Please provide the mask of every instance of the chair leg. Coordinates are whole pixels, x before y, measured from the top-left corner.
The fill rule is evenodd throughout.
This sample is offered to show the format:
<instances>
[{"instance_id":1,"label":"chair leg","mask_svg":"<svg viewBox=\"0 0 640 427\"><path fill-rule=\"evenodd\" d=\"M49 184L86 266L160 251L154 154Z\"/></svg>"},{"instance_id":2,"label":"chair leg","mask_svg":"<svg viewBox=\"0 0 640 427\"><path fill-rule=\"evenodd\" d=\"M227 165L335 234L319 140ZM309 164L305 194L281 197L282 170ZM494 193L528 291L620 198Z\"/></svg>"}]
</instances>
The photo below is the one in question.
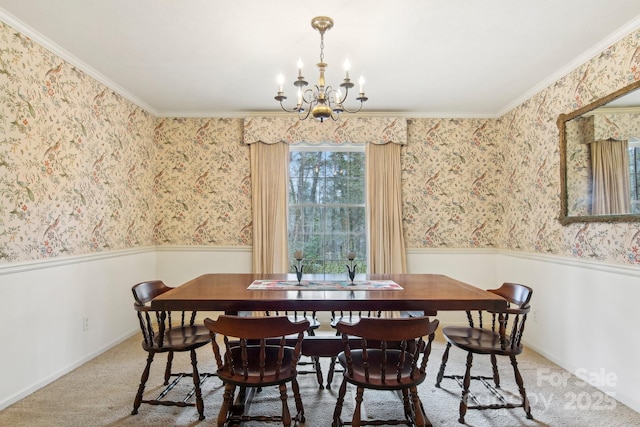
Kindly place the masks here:
<instances>
[{"instance_id":1,"label":"chair leg","mask_svg":"<svg viewBox=\"0 0 640 427\"><path fill-rule=\"evenodd\" d=\"M404 408L404 412L407 419L413 419L413 411L411 405L411 401L409 397L409 393L408 389L404 388L401 390L402 394L403 404Z\"/></svg>"},{"instance_id":2,"label":"chair leg","mask_svg":"<svg viewBox=\"0 0 640 427\"><path fill-rule=\"evenodd\" d=\"M134 406L131 415L136 415L140 406L142 402L144 392L146 383L149 377L150 369L152 363L154 358L155 353L151 352L148 352L148 355L145 368L142 373L141 380L136 396L134 400Z\"/></svg>"},{"instance_id":3,"label":"chair leg","mask_svg":"<svg viewBox=\"0 0 640 427\"><path fill-rule=\"evenodd\" d=\"M518 386L522 399L523 408L526 414L527 419L533 419L531 412L530 404L527 396L522 377L517 366L516 356L510 356L511 363L513 367L516 382Z\"/></svg>"},{"instance_id":4,"label":"chair leg","mask_svg":"<svg viewBox=\"0 0 640 427\"><path fill-rule=\"evenodd\" d=\"M492 365L493 373L493 377L496 388L500 388L500 378L498 369L497 364L497 359L495 354L491 354L490 356Z\"/></svg>"},{"instance_id":5,"label":"chair leg","mask_svg":"<svg viewBox=\"0 0 640 427\"><path fill-rule=\"evenodd\" d=\"M167 361L165 370L164 381L164 385L168 385L171 375L173 356L174 358L174 351L169 351L167 357Z\"/></svg>"},{"instance_id":6,"label":"chair leg","mask_svg":"<svg viewBox=\"0 0 640 427\"><path fill-rule=\"evenodd\" d=\"M226 383L223 397L223 401L218 414L217 421L217 427L224 427L226 423L230 409L232 406L235 393L235 385L228 383Z\"/></svg>"},{"instance_id":7,"label":"chair leg","mask_svg":"<svg viewBox=\"0 0 640 427\"><path fill-rule=\"evenodd\" d=\"M458 422L464 425L464 417L467 411L467 403L469 392L470 382L471 380L470 375L473 358L473 354L470 352L468 352L466 363L466 367L465 376L463 382L463 389L459 409L460 414Z\"/></svg>"},{"instance_id":8,"label":"chair leg","mask_svg":"<svg viewBox=\"0 0 640 427\"><path fill-rule=\"evenodd\" d=\"M336 357L332 357L330 361L329 368L327 375L327 383L326 388L329 389L331 388L331 384L335 373Z\"/></svg>"},{"instance_id":9,"label":"chair leg","mask_svg":"<svg viewBox=\"0 0 640 427\"><path fill-rule=\"evenodd\" d=\"M426 416L425 416L421 402L419 398L417 387L414 386L410 388L411 399L413 403L413 418L415 423L417 427L424 427L427 425Z\"/></svg>"},{"instance_id":10,"label":"chair leg","mask_svg":"<svg viewBox=\"0 0 640 427\"><path fill-rule=\"evenodd\" d=\"M292 381L292 387L297 414L296 413L296 418L299 422L304 423L305 421L303 402L302 401L299 388L299 385L295 377Z\"/></svg>"},{"instance_id":11,"label":"chair leg","mask_svg":"<svg viewBox=\"0 0 640 427\"><path fill-rule=\"evenodd\" d=\"M291 416L288 408L287 399L287 389L285 383L281 383L279 386L280 397L282 404L282 422L284 427L290 427L291 423Z\"/></svg>"},{"instance_id":12,"label":"chair leg","mask_svg":"<svg viewBox=\"0 0 640 427\"><path fill-rule=\"evenodd\" d=\"M340 386L333 417L332 427L340 427L341 423L341 414L345 396L346 392L347 381L343 379L341 386Z\"/></svg>"},{"instance_id":13,"label":"chair leg","mask_svg":"<svg viewBox=\"0 0 640 427\"><path fill-rule=\"evenodd\" d=\"M451 347L451 343L447 342L447 344L444 353L443 353L441 365L438 372L435 386L439 388L444 375L446 365L448 360L449 352Z\"/></svg>"},{"instance_id":14,"label":"chair leg","mask_svg":"<svg viewBox=\"0 0 640 427\"><path fill-rule=\"evenodd\" d=\"M204 411L204 405L200 385L200 379L199 372L197 366L197 360L196 351L192 349L191 354L192 374L196 398L196 407L199 414L199 420L205 420Z\"/></svg>"},{"instance_id":15,"label":"chair leg","mask_svg":"<svg viewBox=\"0 0 640 427\"><path fill-rule=\"evenodd\" d=\"M363 396L364 388L362 387L357 387L356 395L355 400L355 406L351 425L354 427L361 427L361 405L363 400Z\"/></svg>"},{"instance_id":16,"label":"chair leg","mask_svg":"<svg viewBox=\"0 0 640 427\"><path fill-rule=\"evenodd\" d=\"M320 362L320 358L316 356L312 356L312 359L314 367L316 373L317 381L319 385L320 390L324 389L323 380L323 376ZM329 386L326 387L329 388Z\"/></svg>"}]
</instances>

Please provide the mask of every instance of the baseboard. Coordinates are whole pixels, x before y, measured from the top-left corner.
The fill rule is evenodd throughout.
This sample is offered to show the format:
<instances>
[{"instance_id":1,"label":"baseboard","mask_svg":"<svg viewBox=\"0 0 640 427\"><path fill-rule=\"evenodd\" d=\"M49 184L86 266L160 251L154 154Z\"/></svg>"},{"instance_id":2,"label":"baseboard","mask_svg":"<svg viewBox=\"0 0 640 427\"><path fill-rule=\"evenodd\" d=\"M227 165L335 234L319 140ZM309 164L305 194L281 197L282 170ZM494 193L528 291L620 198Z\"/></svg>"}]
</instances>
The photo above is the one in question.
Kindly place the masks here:
<instances>
[{"instance_id":1,"label":"baseboard","mask_svg":"<svg viewBox=\"0 0 640 427\"><path fill-rule=\"evenodd\" d=\"M562 369L574 375L578 367L564 367L561 361L534 345L531 345L524 340L523 341L524 346L534 351L546 359L552 362ZM617 392L612 398L639 413L640 413L640 405L633 397L624 393ZM608 394L611 391L603 389L596 384L591 384L595 387Z\"/></svg>"},{"instance_id":2,"label":"baseboard","mask_svg":"<svg viewBox=\"0 0 640 427\"><path fill-rule=\"evenodd\" d=\"M85 357L46 377L13 395L1 402L0 403L0 411L22 399L43 387L51 383L98 356L122 343L133 336L140 333L139 329L135 329L89 354Z\"/></svg>"}]
</instances>

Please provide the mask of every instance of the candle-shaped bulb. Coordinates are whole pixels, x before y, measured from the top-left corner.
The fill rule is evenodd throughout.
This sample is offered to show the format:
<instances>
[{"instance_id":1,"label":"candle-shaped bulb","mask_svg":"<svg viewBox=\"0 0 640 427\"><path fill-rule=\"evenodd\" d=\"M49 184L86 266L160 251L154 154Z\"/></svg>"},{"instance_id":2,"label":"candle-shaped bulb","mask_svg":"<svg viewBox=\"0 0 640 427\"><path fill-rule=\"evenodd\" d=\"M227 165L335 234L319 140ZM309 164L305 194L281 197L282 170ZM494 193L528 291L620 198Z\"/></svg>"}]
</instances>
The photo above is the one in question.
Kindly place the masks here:
<instances>
[{"instance_id":1,"label":"candle-shaped bulb","mask_svg":"<svg viewBox=\"0 0 640 427\"><path fill-rule=\"evenodd\" d=\"M303 259L303 252L300 250L296 250L294 254L294 258L299 261Z\"/></svg>"},{"instance_id":2,"label":"candle-shaped bulb","mask_svg":"<svg viewBox=\"0 0 640 427\"><path fill-rule=\"evenodd\" d=\"M336 90L335 93L335 102L336 104L340 104L341 96L340 90Z\"/></svg>"},{"instance_id":3,"label":"candle-shaped bulb","mask_svg":"<svg viewBox=\"0 0 640 427\"><path fill-rule=\"evenodd\" d=\"M363 76L360 76L359 81L360 89L360 93L363 94L364 92L364 80Z\"/></svg>"},{"instance_id":4,"label":"candle-shaped bulb","mask_svg":"<svg viewBox=\"0 0 640 427\"><path fill-rule=\"evenodd\" d=\"M281 74L279 74L277 78L277 82L279 87L278 91L281 92L283 92L283 90L284 76Z\"/></svg>"},{"instance_id":5,"label":"candle-shaped bulb","mask_svg":"<svg viewBox=\"0 0 640 427\"><path fill-rule=\"evenodd\" d=\"M297 64L299 78L303 76L303 63L301 59L298 59Z\"/></svg>"},{"instance_id":6,"label":"candle-shaped bulb","mask_svg":"<svg viewBox=\"0 0 640 427\"><path fill-rule=\"evenodd\" d=\"M355 252L352 251L347 254L347 258L349 261L353 261L354 260L356 256Z\"/></svg>"},{"instance_id":7,"label":"candle-shaped bulb","mask_svg":"<svg viewBox=\"0 0 640 427\"><path fill-rule=\"evenodd\" d=\"M346 74L345 79L349 79L350 63L348 59L346 59L344 63L344 67L345 71Z\"/></svg>"}]
</instances>

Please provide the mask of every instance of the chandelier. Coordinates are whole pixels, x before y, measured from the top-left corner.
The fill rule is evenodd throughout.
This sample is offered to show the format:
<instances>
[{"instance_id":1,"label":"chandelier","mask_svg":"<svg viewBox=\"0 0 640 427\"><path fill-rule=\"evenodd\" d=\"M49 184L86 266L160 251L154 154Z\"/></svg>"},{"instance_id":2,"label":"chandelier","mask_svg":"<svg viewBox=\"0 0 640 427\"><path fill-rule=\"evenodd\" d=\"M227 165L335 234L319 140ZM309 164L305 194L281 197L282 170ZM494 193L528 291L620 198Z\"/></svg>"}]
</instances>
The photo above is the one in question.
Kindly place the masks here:
<instances>
[{"instance_id":1,"label":"chandelier","mask_svg":"<svg viewBox=\"0 0 640 427\"><path fill-rule=\"evenodd\" d=\"M291 109L286 108L282 102L288 98L284 95L283 87L284 79L282 75L278 75L278 91L275 100L279 102L282 109L287 112L296 112L301 120L307 119L310 115L322 122L328 118L336 120L341 112L356 113L362 109L363 102L368 100L364 92L364 79L360 76L359 83L359 96L355 99L361 103L356 109L347 109L343 104L347 98L350 89L354 87L349 76L349 63L345 60L345 68L346 74L343 82L339 85L345 92L326 85L324 73L328 64L324 62L324 33L333 27L333 20L325 16L319 16L312 19L311 26L320 33L320 62L316 64L319 70L319 76L317 84L312 88L303 89L308 84L303 75L303 66L302 61L298 59L298 76L293 84L297 89L297 105Z\"/></svg>"}]
</instances>

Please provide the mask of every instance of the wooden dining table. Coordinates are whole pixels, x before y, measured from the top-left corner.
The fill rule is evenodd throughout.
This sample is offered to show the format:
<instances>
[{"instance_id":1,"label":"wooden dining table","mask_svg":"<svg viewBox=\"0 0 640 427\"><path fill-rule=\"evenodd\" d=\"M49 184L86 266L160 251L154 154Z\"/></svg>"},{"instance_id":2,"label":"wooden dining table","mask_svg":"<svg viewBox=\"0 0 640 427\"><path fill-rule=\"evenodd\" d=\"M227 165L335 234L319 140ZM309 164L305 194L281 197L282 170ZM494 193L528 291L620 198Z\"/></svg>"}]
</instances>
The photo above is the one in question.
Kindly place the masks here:
<instances>
[{"instance_id":1,"label":"wooden dining table","mask_svg":"<svg viewBox=\"0 0 640 427\"><path fill-rule=\"evenodd\" d=\"M495 294L444 275L434 274L380 274L362 275L354 286L349 286L344 277L337 279L342 285L331 290L319 285L313 280L303 279L301 286L295 286L295 276L286 274L203 274L155 298L150 304L153 309L161 311L191 310L200 311L220 311L229 314L256 311L337 311L342 310L361 311L385 311L416 312L434 316L440 311L486 310L501 311L507 308L507 301ZM233 410L242 415L245 406L250 404L255 390L240 389ZM381 289L362 289L356 284L368 281L391 281L399 286ZM252 282L265 280L287 282L285 289L275 286L264 289L249 289ZM311 337L326 340L321 343L324 349L336 346L336 335L329 337ZM427 416L427 425L432 425ZM328 340L334 341L330 347Z\"/></svg>"},{"instance_id":2,"label":"wooden dining table","mask_svg":"<svg viewBox=\"0 0 640 427\"><path fill-rule=\"evenodd\" d=\"M434 274L372 274L364 276L362 280L389 280L398 284L403 289L387 290L370 289L362 290L354 286L352 291L348 286L335 290L317 289L312 286L289 287L283 290L277 288L265 289L248 289L255 280L272 280L291 281L293 276L285 274L260 274L228 273L224 274L205 274L195 278L159 296L152 301L151 308L168 311L177 310L222 311L228 314L233 314L244 311L284 311L288 310L327 311L346 310L421 311L433 316L439 311L486 310L500 311L507 308L506 300L487 291L444 275Z\"/></svg>"}]
</instances>

